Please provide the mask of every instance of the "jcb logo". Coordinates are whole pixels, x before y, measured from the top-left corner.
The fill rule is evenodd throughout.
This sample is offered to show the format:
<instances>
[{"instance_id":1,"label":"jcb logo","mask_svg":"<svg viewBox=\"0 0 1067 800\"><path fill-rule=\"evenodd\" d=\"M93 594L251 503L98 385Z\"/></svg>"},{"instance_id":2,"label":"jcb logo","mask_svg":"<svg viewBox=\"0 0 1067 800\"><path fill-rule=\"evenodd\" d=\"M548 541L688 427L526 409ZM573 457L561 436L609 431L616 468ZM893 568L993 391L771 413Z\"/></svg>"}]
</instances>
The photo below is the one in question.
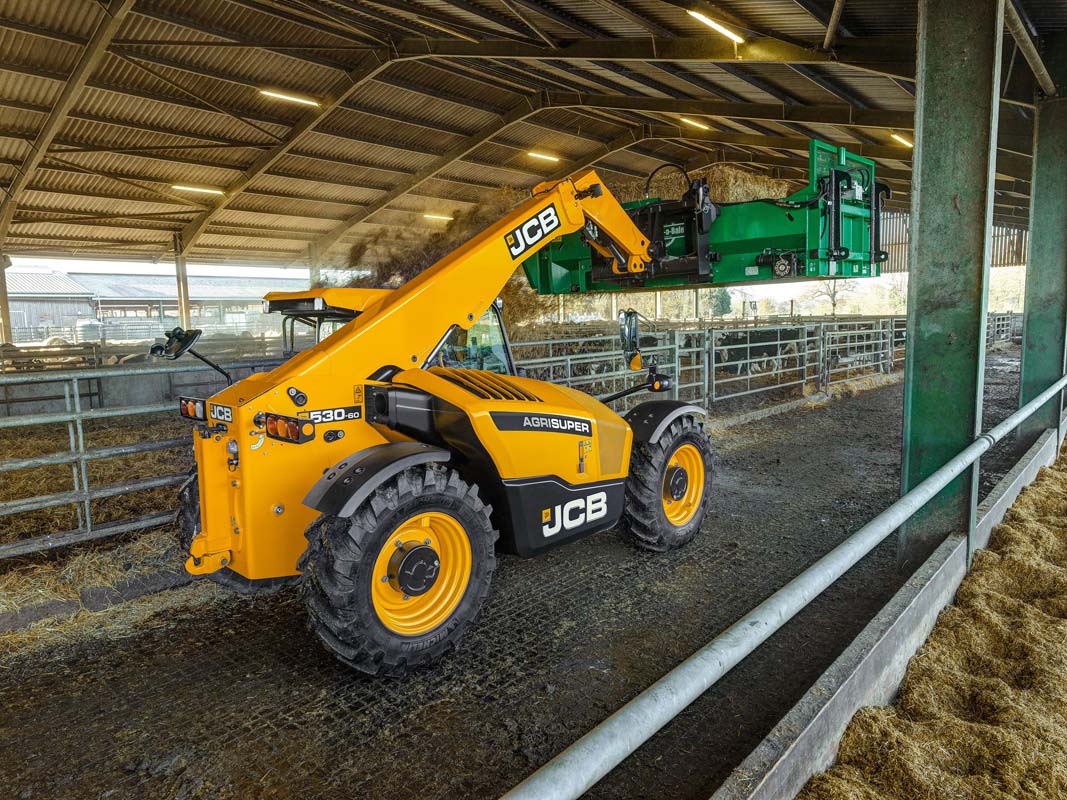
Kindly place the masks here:
<instances>
[{"instance_id":1,"label":"jcb logo","mask_svg":"<svg viewBox=\"0 0 1067 800\"><path fill-rule=\"evenodd\" d=\"M542 514L542 528L543 534L547 539L563 530L572 530L605 517L608 510L606 492L602 491L549 508L543 509Z\"/></svg>"},{"instance_id":2,"label":"jcb logo","mask_svg":"<svg viewBox=\"0 0 1067 800\"><path fill-rule=\"evenodd\" d=\"M224 422L232 422L232 410L230 407L219 405L210 405L210 418Z\"/></svg>"},{"instance_id":3,"label":"jcb logo","mask_svg":"<svg viewBox=\"0 0 1067 800\"><path fill-rule=\"evenodd\" d=\"M550 233L560 227L560 221L554 203L521 224L505 236L505 241L513 259L517 258Z\"/></svg>"}]
</instances>

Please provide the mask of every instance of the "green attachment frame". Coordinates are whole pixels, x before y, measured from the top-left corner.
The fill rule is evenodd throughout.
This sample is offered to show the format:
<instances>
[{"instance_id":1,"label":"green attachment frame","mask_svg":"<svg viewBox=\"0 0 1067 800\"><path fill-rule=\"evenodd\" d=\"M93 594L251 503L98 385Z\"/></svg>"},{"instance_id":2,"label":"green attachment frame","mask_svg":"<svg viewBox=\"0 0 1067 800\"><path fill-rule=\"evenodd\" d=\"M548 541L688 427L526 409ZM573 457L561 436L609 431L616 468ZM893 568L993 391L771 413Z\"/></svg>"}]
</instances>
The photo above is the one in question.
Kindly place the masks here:
<instances>
[{"instance_id":1,"label":"green attachment frame","mask_svg":"<svg viewBox=\"0 0 1067 800\"><path fill-rule=\"evenodd\" d=\"M887 254L881 249L879 212L887 187L876 182L874 161L814 139L809 145L809 178L807 187L783 199L770 198L726 204L703 205L700 197L707 197L704 179L694 181L681 201L668 201L652 198L624 204L632 219L651 241L651 263L644 274L615 275L608 261L588 245L582 232L560 237L522 264L529 281L539 294L556 294L708 286L788 280L876 277Z\"/></svg>"}]
</instances>

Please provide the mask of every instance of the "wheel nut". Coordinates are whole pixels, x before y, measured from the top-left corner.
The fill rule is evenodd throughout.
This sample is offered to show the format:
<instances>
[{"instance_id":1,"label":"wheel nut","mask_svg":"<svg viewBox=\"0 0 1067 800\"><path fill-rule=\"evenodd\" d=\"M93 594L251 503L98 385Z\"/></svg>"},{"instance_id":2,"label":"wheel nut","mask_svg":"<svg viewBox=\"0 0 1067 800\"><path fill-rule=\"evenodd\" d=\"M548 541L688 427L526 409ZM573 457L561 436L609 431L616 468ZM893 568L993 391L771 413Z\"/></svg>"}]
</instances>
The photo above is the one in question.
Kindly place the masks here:
<instances>
[{"instance_id":1,"label":"wheel nut","mask_svg":"<svg viewBox=\"0 0 1067 800\"><path fill-rule=\"evenodd\" d=\"M394 543L396 548L402 548L403 544L400 540L396 540Z\"/></svg>"},{"instance_id":2,"label":"wheel nut","mask_svg":"<svg viewBox=\"0 0 1067 800\"><path fill-rule=\"evenodd\" d=\"M428 538L424 539L424 545L429 545L431 544L431 540Z\"/></svg>"},{"instance_id":3,"label":"wheel nut","mask_svg":"<svg viewBox=\"0 0 1067 800\"><path fill-rule=\"evenodd\" d=\"M404 595L403 596L403 600L406 601L410 599L410 596L406 594Z\"/></svg>"},{"instance_id":4,"label":"wheel nut","mask_svg":"<svg viewBox=\"0 0 1067 800\"><path fill-rule=\"evenodd\" d=\"M383 575L381 578L381 582L388 582L389 580L389 576L387 575Z\"/></svg>"}]
</instances>

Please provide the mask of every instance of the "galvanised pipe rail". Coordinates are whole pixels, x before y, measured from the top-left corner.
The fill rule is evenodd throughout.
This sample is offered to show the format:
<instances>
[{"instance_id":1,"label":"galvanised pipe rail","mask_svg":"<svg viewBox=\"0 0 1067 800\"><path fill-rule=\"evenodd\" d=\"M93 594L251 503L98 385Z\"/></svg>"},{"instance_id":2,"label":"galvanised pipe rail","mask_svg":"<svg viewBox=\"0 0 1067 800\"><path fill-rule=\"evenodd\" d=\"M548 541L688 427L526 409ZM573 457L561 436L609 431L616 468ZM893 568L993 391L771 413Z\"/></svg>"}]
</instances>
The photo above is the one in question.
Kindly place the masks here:
<instances>
[{"instance_id":1,"label":"galvanised pipe rail","mask_svg":"<svg viewBox=\"0 0 1067 800\"><path fill-rule=\"evenodd\" d=\"M737 622L504 795L502 800L575 800L681 712L851 568L1006 435L1067 387L1066 375L977 440Z\"/></svg>"},{"instance_id":2,"label":"galvanised pipe rail","mask_svg":"<svg viewBox=\"0 0 1067 800\"><path fill-rule=\"evenodd\" d=\"M157 374L169 374L205 371L205 366L197 364L187 365L116 365L108 367L64 369L47 369L39 371L13 371L0 374L0 386L39 383L61 382L73 379L85 380L101 378L117 378ZM232 370L269 368L273 369L283 362L277 358L246 360L221 364L224 368Z\"/></svg>"},{"instance_id":3,"label":"galvanised pipe rail","mask_svg":"<svg viewBox=\"0 0 1067 800\"><path fill-rule=\"evenodd\" d=\"M834 375L822 375L826 336L839 329L862 326L849 332L860 338L841 347L868 347L886 324L896 328L903 318L881 317L798 322L740 326L736 321L731 328L683 328L652 332L658 343L644 352L658 356L664 370L675 378L672 397L712 405L715 401L802 385L810 380L833 382ZM79 529L0 545L0 560L11 555L85 541L144 526L161 515L124 520L102 527L95 525L90 501L96 499L86 466L92 460L182 445L173 440L91 449L85 448L82 423L89 420L140 415L172 410L173 402L136 406L82 409L81 384L113 378L207 372L202 365L142 364L134 366L64 369L0 374L0 393L15 385L62 383L65 396L49 398L10 397L10 404L65 399L67 411L0 416L0 430L31 425L66 424L70 435L69 451L21 459L0 459L0 473L40 466L71 464L74 492L23 499L0 506L0 517L58 505L74 505L79 511ZM578 387L617 386L633 376L615 352L615 335L606 334L576 338L513 343L513 349L548 347L549 357L517 358L519 366L550 373L545 378ZM754 374L747 367L768 357L752 357L752 335L759 331L776 333L773 347L791 341L802 348L799 354L776 353L771 359L778 369ZM740 349L715 343L717 335L742 335L748 344L739 346L749 355L727 365L715 363L722 352ZM278 360L266 359L227 364L235 370L276 367ZM125 482L123 494L151 488L144 479ZM733 378L716 375L726 365L747 373ZM782 340L782 330L804 330L801 339ZM744 382L747 390L721 392L737 382ZM996 315L991 314L990 333L994 332ZM846 369L866 369L877 366L869 364ZM36 500L35 509L22 504ZM795 359L802 363L784 367ZM608 372L593 371L608 366Z\"/></svg>"}]
</instances>

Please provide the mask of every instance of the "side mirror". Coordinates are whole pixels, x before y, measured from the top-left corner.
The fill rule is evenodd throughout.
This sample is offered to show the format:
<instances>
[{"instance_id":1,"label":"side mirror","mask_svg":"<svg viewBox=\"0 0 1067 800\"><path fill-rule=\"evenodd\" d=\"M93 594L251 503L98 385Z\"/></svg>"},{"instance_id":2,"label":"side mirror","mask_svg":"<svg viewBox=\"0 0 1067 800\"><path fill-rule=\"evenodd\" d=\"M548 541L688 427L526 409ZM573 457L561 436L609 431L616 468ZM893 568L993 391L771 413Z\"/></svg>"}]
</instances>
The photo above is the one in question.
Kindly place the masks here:
<instances>
[{"instance_id":1,"label":"side mirror","mask_svg":"<svg viewBox=\"0 0 1067 800\"><path fill-rule=\"evenodd\" d=\"M186 331L177 327L167 333L167 339L165 344L153 344L150 349L150 355L171 360L176 359L188 352L196 343L202 335L202 330L197 329Z\"/></svg>"},{"instance_id":2,"label":"side mirror","mask_svg":"<svg viewBox=\"0 0 1067 800\"><path fill-rule=\"evenodd\" d=\"M642 362L639 344L639 337L638 314L633 308L619 314L620 337L629 370L642 370Z\"/></svg>"}]
</instances>

